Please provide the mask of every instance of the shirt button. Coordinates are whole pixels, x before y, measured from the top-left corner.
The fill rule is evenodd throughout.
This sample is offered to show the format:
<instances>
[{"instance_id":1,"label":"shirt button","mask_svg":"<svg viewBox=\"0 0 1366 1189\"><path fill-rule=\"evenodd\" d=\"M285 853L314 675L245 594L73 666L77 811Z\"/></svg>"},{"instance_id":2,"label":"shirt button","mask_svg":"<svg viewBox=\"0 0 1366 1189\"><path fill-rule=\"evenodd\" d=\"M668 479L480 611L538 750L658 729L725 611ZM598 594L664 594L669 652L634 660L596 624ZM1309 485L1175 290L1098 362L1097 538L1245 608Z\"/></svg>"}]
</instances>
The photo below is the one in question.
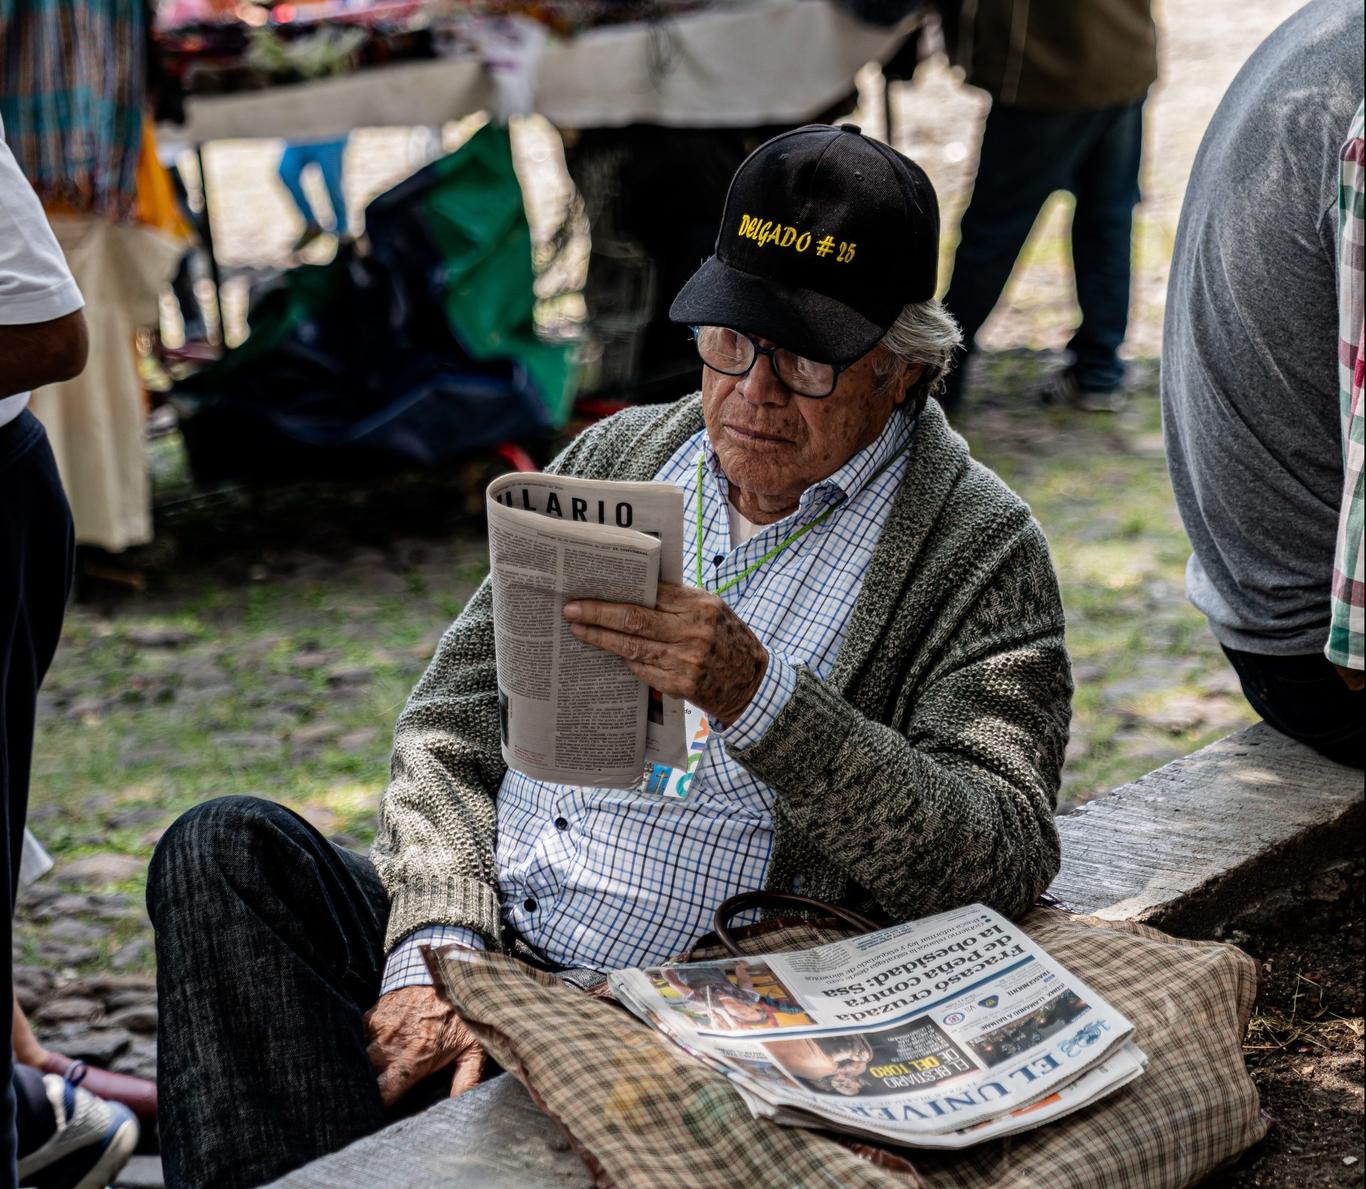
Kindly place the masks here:
<instances>
[{"instance_id":1,"label":"shirt button","mask_svg":"<svg viewBox=\"0 0 1366 1189\"><path fill-rule=\"evenodd\" d=\"M567 819L561 816L555 818L553 823L557 829L562 831L568 829L569 823Z\"/></svg>"},{"instance_id":2,"label":"shirt button","mask_svg":"<svg viewBox=\"0 0 1366 1189\"><path fill-rule=\"evenodd\" d=\"M528 897L524 902L524 909L528 912L535 912L537 908L537 901L533 898Z\"/></svg>"}]
</instances>

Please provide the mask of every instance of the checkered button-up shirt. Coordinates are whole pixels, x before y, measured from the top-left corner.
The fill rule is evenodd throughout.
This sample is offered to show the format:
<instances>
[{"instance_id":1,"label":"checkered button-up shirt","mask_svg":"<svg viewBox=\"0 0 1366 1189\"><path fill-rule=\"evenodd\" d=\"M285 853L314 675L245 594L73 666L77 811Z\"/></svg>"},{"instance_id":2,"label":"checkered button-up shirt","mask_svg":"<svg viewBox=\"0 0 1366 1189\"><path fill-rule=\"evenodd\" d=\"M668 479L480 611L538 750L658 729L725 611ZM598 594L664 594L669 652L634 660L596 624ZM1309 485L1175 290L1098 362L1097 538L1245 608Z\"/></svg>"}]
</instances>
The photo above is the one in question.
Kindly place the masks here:
<instances>
[{"instance_id":1,"label":"checkered button-up shirt","mask_svg":"<svg viewBox=\"0 0 1366 1189\"><path fill-rule=\"evenodd\" d=\"M760 740L792 693L798 663L825 679L833 668L888 509L908 464L912 420L898 411L877 439L833 474L804 492L794 513L732 546L726 477L703 431L684 444L655 476L684 490L683 565L690 581L700 551L707 589L719 589L792 534L833 508L830 516L720 595L769 649L770 662L756 697L736 722L711 733L683 800L634 789L596 789L550 784L509 769L498 792L497 872L504 919L546 958L565 965L611 969L655 963L675 956L710 928L710 914L726 896L763 886L772 847L773 791L732 759L723 744L744 747ZM419 945L456 942L482 947L484 940L468 929L431 925L410 934L392 950L381 991L431 982L420 955ZM696 526L698 451L704 454L701 539Z\"/></svg>"},{"instance_id":2,"label":"checkered button-up shirt","mask_svg":"<svg viewBox=\"0 0 1366 1189\"><path fill-rule=\"evenodd\" d=\"M1349 668L1366 668L1366 576L1363 572L1363 536L1366 532L1363 487L1366 464L1366 409L1363 405L1363 383L1366 372L1366 151L1362 146L1365 106L1359 107L1340 157L1338 248L1339 331L1338 335L1339 385L1343 438L1344 481L1332 583L1330 636L1324 652L1330 661Z\"/></svg>"}]
</instances>

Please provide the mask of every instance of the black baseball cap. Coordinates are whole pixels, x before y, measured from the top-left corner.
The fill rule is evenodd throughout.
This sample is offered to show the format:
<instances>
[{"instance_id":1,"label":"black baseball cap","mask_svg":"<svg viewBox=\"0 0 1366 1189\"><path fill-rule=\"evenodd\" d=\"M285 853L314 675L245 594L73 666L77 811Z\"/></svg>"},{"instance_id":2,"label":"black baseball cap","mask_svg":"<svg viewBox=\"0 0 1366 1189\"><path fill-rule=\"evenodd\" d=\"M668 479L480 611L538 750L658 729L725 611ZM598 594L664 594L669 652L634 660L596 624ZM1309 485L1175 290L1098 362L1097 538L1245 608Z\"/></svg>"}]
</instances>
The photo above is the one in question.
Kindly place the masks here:
<instances>
[{"instance_id":1,"label":"black baseball cap","mask_svg":"<svg viewBox=\"0 0 1366 1189\"><path fill-rule=\"evenodd\" d=\"M670 308L670 319L681 324L731 326L823 363L849 364L872 348L888 330L905 304L932 299L937 287L939 220L936 194L927 175L915 162L847 124L809 125L781 134L760 146L739 166L728 191L714 253L684 286Z\"/></svg>"}]
</instances>

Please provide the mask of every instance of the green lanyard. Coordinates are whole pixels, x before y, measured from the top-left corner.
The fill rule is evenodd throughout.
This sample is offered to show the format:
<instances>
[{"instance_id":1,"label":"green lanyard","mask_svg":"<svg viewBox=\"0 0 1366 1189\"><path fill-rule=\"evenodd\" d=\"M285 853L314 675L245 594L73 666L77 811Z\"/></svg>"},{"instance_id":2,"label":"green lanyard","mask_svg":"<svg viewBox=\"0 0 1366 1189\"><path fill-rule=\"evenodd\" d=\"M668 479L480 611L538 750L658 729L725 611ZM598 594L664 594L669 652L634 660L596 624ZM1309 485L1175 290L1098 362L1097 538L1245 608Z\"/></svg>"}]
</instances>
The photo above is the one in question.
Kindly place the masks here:
<instances>
[{"instance_id":1,"label":"green lanyard","mask_svg":"<svg viewBox=\"0 0 1366 1189\"><path fill-rule=\"evenodd\" d=\"M841 505L837 503L828 508L814 519L785 538L745 569L715 589L712 593L722 594L754 573L762 566L822 523ZM706 590L703 572L703 504L702 489L704 478L705 444L699 451L697 463L696 507L696 587ZM884 463L850 499L850 503L911 449L914 438L914 423L910 436L906 444Z\"/></svg>"}]
</instances>

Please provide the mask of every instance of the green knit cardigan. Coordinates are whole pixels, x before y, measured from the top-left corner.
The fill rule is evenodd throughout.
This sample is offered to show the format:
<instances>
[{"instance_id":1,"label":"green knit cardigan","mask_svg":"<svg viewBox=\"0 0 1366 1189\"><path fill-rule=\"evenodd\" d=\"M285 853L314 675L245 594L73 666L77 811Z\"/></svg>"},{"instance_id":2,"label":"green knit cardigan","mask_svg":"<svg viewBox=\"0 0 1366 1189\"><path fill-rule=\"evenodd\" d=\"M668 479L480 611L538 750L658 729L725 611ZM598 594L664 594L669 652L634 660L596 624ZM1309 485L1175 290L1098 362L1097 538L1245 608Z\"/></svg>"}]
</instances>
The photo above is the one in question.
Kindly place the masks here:
<instances>
[{"instance_id":1,"label":"green knit cardigan","mask_svg":"<svg viewBox=\"0 0 1366 1189\"><path fill-rule=\"evenodd\" d=\"M1010 916L1024 912L1048 886L1060 863L1053 815L1069 725L1072 685L1059 589L1043 533L1024 503L971 455L932 401L919 419L910 460L874 552L842 649L827 681L801 668L794 694L761 742L729 753L774 791L774 845L766 884L904 920L979 900ZM500 750L490 586L486 580L445 634L396 725L391 771L371 856L391 900L387 947L416 928L434 923L471 927L495 945L503 942L495 868L496 796L506 769ZM618 480L649 480L703 423L698 395L670 405L632 408L586 430L551 467L563 473Z\"/></svg>"}]
</instances>

